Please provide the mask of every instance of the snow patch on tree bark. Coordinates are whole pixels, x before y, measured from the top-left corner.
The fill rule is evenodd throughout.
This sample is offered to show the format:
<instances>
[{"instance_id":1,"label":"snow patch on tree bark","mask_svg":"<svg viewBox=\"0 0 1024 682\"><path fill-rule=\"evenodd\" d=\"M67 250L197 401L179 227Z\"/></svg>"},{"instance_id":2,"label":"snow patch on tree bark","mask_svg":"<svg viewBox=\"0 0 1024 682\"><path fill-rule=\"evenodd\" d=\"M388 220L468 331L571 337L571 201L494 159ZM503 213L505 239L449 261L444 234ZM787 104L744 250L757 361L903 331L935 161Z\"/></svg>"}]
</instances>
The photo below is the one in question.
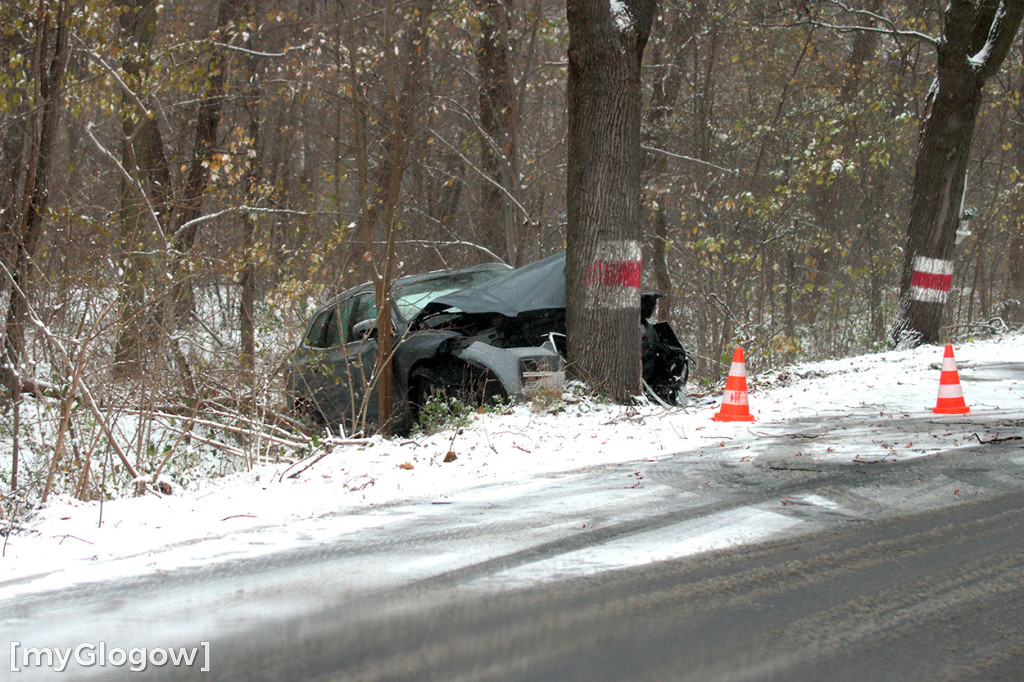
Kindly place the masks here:
<instances>
[{"instance_id":1,"label":"snow patch on tree bark","mask_svg":"<svg viewBox=\"0 0 1024 682\"><path fill-rule=\"evenodd\" d=\"M620 32L632 31L634 28L634 21L625 3L620 0L610 0L610 8L613 21Z\"/></svg>"}]
</instances>

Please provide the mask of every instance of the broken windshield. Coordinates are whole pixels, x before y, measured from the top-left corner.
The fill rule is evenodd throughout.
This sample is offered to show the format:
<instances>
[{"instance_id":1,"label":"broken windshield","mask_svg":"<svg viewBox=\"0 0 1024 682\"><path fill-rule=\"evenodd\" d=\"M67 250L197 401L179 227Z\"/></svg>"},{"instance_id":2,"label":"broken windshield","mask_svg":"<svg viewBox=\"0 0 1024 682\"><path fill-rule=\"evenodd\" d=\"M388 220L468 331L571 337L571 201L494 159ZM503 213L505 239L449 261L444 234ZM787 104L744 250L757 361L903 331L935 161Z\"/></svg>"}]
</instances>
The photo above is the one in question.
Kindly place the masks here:
<instances>
[{"instance_id":1,"label":"broken windshield","mask_svg":"<svg viewBox=\"0 0 1024 682\"><path fill-rule=\"evenodd\" d=\"M394 308L403 321L410 321L431 302L438 298L483 283L507 271L498 269L489 269L445 274L396 287L392 296Z\"/></svg>"}]
</instances>

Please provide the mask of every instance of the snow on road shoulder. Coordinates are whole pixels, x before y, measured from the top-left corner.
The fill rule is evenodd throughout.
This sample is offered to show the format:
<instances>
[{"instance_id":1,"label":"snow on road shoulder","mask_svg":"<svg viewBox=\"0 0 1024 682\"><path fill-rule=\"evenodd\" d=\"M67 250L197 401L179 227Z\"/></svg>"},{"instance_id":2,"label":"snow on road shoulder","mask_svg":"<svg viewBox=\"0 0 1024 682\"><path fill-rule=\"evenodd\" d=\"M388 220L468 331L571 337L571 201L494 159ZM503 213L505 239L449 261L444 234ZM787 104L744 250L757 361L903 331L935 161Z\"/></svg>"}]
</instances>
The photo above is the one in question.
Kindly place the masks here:
<instances>
[{"instance_id":1,"label":"snow on road shoulder","mask_svg":"<svg viewBox=\"0 0 1024 682\"><path fill-rule=\"evenodd\" d=\"M955 353L965 397L974 415L950 418L930 414L937 394L943 348L926 347L802 365L750 379L750 406L758 421L747 423L711 422L717 403L670 410L653 405L623 408L571 397L543 408L522 404L504 412L477 415L462 430L403 440L372 439L364 444L337 445L312 465L264 464L247 472L204 482L171 496L84 502L65 497L54 500L23 531L6 538L0 560L0 596L120 575L135 575L322 542L394 521L386 506L400 502L444 502L482 485L521 485L537 474L554 474L607 464L668 457L719 458L745 462L772 455L764 445L779 434L806 437L794 455L813 461L871 461L915 457L970 443L978 430L971 416L996 413L1020 421L1024 396L1024 335L959 345ZM852 417L857 426L835 442L802 432L803 420L824 415ZM907 424L907 430L889 429L879 438L872 424ZM449 451L456 453L455 461L443 462Z\"/></svg>"}]
</instances>

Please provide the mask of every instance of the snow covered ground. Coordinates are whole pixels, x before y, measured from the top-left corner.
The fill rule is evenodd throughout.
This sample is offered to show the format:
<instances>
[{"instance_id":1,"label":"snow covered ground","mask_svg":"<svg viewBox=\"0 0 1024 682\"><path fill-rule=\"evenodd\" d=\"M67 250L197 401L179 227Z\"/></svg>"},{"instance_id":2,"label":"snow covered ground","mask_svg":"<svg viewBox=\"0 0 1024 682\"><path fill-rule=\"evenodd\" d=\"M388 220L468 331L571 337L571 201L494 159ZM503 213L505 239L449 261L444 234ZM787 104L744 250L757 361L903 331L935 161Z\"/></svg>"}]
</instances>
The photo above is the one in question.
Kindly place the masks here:
<instances>
[{"instance_id":1,"label":"snow covered ground","mask_svg":"<svg viewBox=\"0 0 1024 682\"><path fill-rule=\"evenodd\" d=\"M68 497L56 498L22 531L4 540L0 562L0 598L118 576L137 575L271 552L327 540L389 523L387 514L359 513L399 502L444 502L480 486L523 485L535 474L571 472L602 464L687 457L746 462L773 455L765 450L765 434L799 430L801 418L817 415L863 416L864 423L905 419L914 426L898 438L873 438L870 429L837 442L809 439L795 456L812 461L874 461L913 458L999 436L980 429L972 420L996 413L1021 425L1024 407L1024 336L1013 335L959 345L955 350L964 396L973 413L966 416L931 415L937 399L943 348L931 346L797 366L771 375L750 377L750 408L757 422L722 423L710 420L718 408L718 399L680 408L610 406L571 396L539 405L519 405L504 412L475 415L467 427L422 438L387 440L375 438L360 444L338 444L300 463L263 465L244 473L208 481L170 495L84 503ZM702 547L740 541L704 538ZM1004 371L988 371L997 362ZM457 459L444 462L451 451Z\"/></svg>"}]
</instances>

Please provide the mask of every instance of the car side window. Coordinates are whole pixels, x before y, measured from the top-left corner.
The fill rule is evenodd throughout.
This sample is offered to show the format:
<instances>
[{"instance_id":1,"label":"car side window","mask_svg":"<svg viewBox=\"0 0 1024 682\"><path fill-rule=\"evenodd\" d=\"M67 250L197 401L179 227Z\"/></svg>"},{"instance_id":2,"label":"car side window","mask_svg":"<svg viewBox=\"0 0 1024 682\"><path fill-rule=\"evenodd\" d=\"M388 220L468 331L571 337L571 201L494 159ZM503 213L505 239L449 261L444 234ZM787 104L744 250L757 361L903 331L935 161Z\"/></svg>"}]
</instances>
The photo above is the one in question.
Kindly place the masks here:
<instances>
[{"instance_id":1,"label":"car side window","mask_svg":"<svg viewBox=\"0 0 1024 682\"><path fill-rule=\"evenodd\" d=\"M318 314L310 326L310 328L304 340L305 345L314 348L324 348L324 333L330 319L333 317L334 309L332 308Z\"/></svg>"},{"instance_id":2,"label":"car side window","mask_svg":"<svg viewBox=\"0 0 1024 682\"><path fill-rule=\"evenodd\" d=\"M353 297L338 303L334 310L335 313L329 322L325 335L329 347L334 347L339 346L347 340L354 317L353 311L356 307L360 297Z\"/></svg>"},{"instance_id":3,"label":"car side window","mask_svg":"<svg viewBox=\"0 0 1024 682\"><path fill-rule=\"evenodd\" d=\"M334 306L322 312L315 318L305 339L305 344L310 347L317 348L331 348L341 345L343 338L347 338L351 326L352 312L358 299L354 297L339 302Z\"/></svg>"},{"instance_id":4,"label":"car side window","mask_svg":"<svg viewBox=\"0 0 1024 682\"><path fill-rule=\"evenodd\" d=\"M347 342L355 342L360 340L353 331L353 327L360 322L370 319L375 319L377 315L374 296L373 292L368 292L358 297L355 301L353 313L347 327L347 332L346 336Z\"/></svg>"},{"instance_id":5,"label":"car side window","mask_svg":"<svg viewBox=\"0 0 1024 682\"><path fill-rule=\"evenodd\" d=\"M325 347L334 347L340 345L340 341L341 337L339 329L341 313L342 308L340 306L333 309L334 314L329 319L324 335Z\"/></svg>"}]
</instances>

